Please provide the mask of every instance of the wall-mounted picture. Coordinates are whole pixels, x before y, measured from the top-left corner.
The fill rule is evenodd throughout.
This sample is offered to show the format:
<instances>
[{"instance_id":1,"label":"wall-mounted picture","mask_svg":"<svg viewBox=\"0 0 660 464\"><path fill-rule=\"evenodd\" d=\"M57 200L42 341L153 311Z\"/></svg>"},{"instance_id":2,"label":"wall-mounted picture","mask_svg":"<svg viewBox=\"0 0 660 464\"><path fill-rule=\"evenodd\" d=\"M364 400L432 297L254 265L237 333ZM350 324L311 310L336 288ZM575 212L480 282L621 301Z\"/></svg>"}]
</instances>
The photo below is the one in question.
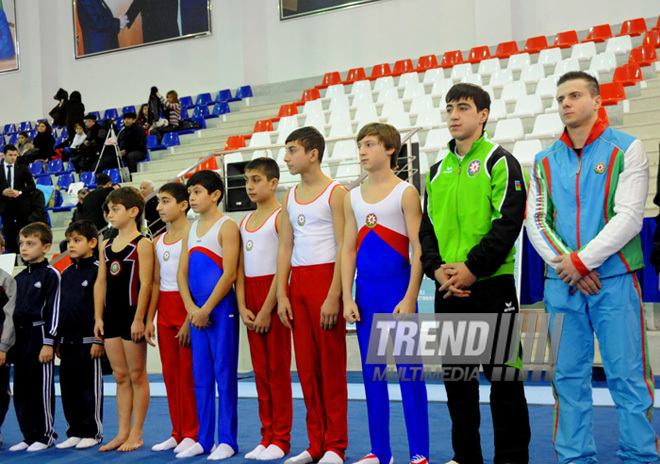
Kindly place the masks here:
<instances>
[{"instance_id":1,"label":"wall-mounted picture","mask_svg":"<svg viewBox=\"0 0 660 464\"><path fill-rule=\"evenodd\" d=\"M75 58L80 58L168 41L196 37L211 34L211 0L72 0L75 29Z\"/></svg>"},{"instance_id":2,"label":"wall-mounted picture","mask_svg":"<svg viewBox=\"0 0 660 464\"><path fill-rule=\"evenodd\" d=\"M306 15L321 13L332 10L350 7L372 2L380 0L280 0L280 19L284 20Z\"/></svg>"},{"instance_id":3,"label":"wall-mounted picture","mask_svg":"<svg viewBox=\"0 0 660 464\"><path fill-rule=\"evenodd\" d=\"M4 72L15 71L19 69L19 53L16 22L16 12L14 0L0 0L0 73Z\"/></svg>"}]
</instances>

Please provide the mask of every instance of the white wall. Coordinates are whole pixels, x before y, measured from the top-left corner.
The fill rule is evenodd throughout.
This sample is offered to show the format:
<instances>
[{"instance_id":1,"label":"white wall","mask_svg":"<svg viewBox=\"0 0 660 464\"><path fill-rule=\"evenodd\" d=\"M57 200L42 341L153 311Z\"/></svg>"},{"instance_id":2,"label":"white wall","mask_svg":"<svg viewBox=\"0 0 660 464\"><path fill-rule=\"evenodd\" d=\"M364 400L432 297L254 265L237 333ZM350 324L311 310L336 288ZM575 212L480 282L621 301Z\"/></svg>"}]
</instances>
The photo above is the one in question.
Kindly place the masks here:
<instances>
[{"instance_id":1,"label":"white wall","mask_svg":"<svg viewBox=\"0 0 660 464\"><path fill-rule=\"evenodd\" d=\"M584 29L592 25L604 23L616 24L627 18L656 17L660 12L657 0L582 0L554 0L550 2L537 0L384 0L353 8L283 21L279 21L278 0L212 0L212 36L151 46L83 59L75 60L71 0L16 0L21 66L20 72L0 74L0 123L33 119L46 114L55 103L52 96L59 87L81 91L87 110L98 110L146 100L150 86L155 84L162 90L176 89L180 95L237 87L245 83L256 85L318 75L334 70L345 71L353 67L389 62L457 49L466 50L477 45L493 45L505 40L522 40L539 34L550 35L568 29Z\"/></svg>"}]
</instances>

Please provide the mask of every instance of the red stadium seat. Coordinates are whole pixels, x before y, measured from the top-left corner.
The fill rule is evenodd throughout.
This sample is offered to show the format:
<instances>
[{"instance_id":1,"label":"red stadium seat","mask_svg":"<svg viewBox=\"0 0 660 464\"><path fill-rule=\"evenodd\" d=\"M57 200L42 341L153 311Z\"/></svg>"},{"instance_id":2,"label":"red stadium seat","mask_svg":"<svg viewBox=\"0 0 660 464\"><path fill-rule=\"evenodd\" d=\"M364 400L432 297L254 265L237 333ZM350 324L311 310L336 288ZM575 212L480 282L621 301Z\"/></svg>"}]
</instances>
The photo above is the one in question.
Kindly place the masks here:
<instances>
[{"instance_id":1,"label":"red stadium seat","mask_svg":"<svg viewBox=\"0 0 660 464\"><path fill-rule=\"evenodd\" d=\"M404 60L400 60L395 62L394 67L392 71L392 76L399 76L402 74L415 71L413 64L411 59L406 59Z\"/></svg>"},{"instance_id":2,"label":"red stadium seat","mask_svg":"<svg viewBox=\"0 0 660 464\"><path fill-rule=\"evenodd\" d=\"M287 104L281 105L278 115L276 118L271 118L272 123L273 122L277 122L282 117L290 116L298 114L297 104L295 103L291 103L293 104Z\"/></svg>"},{"instance_id":3,"label":"red stadium seat","mask_svg":"<svg viewBox=\"0 0 660 464\"><path fill-rule=\"evenodd\" d=\"M300 104L304 104L305 102L310 101L316 100L321 98L319 90L316 88L312 88L314 89L308 89L303 92Z\"/></svg>"},{"instance_id":4,"label":"red stadium seat","mask_svg":"<svg viewBox=\"0 0 660 464\"><path fill-rule=\"evenodd\" d=\"M357 81L363 80L367 80L364 68L355 68L349 70L346 80L343 81L343 84L351 84Z\"/></svg>"},{"instance_id":5,"label":"red stadium seat","mask_svg":"<svg viewBox=\"0 0 660 464\"><path fill-rule=\"evenodd\" d=\"M604 106L602 106L599 108L598 117L599 119L605 123L605 125L609 126L610 125L609 120L609 118L606 110Z\"/></svg>"},{"instance_id":6,"label":"red stadium seat","mask_svg":"<svg viewBox=\"0 0 660 464\"><path fill-rule=\"evenodd\" d=\"M229 136L226 143L225 150L237 150L246 147L246 137L243 135L236 135L232 136ZM213 159L215 162L215 158L210 158Z\"/></svg>"},{"instance_id":7,"label":"red stadium seat","mask_svg":"<svg viewBox=\"0 0 660 464\"><path fill-rule=\"evenodd\" d=\"M654 28L645 33L642 44L646 46L649 45L655 48L660 48L660 28Z\"/></svg>"},{"instance_id":8,"label":"red stadium seat","mask_svg":"<svg viewBox=\"0 0 660 464\"><path fill-rule=\"evenodd\" d=\"M642 34L647 31L646 24L646 20L643 18L636 18L638 19L628 20L623 22L621 29L621 31L617 36L627 35L634 36L632 37L642 35Z\"/></svg>"},{"instance_id":9,"label":"red stadium seat","mask_svg":"<svg viewBox=\"0 0 660 464\"><path fill-rule=\"evenodd\" d=\"M273 131L274 129L272 121L269 119L265 120L260 120L255 123L254 127L253 132L264 132Z\"/></svg>"},{"instance_id":10,"label":"red stadium seat","mask_svg":"<svg viewBox=\"0 0 660 464\"><path fill-rule=\"evenodd\" d=\"M392 75L391 69L389 63L382 63L384 64L375 65L372 70L369 80L375 80L381 77L388 76Z\"/></svg>"},{"instance_id":11,"label":"red stadium seat","mask_svg":"<svg viewBox=\"0 0 660 464\"><path fill-rule=\"evenodd\" d=\"M208 160L199 165L195 170L184 175L184 178L189 178L195 173L204 170L210 170L217 171L218 167L215 155ZM241 135L237 137L242 137ZM230 136L227 141L229 141ZM199 158L200 160L204 158Z\"/></svg>"},{"instance_id":12,"label":"red stadium seat","mask_svg":"<svg viewBox=\"0 0 660 464\"><path fill-rule=\"evenodd\" d=\"M602 24L604 25L592 26L589 30L587 38L582 42L593 42L598 43L603 42L608 39L612 37L612 33L611 28L609 24Z\"/></svg>"},{"instance_id":13,"label":"red stadium seat","mask_svg":"<svg viewBox=\"0 0 660 464\"><path fill-rule=\"evenodd\" d=\"M334 72L330 72L325 74L323 79L322 84L314 86L317 88L322 89L326 88L331 85L342 84L340 73L336 71Z\"/></svg>"},{"instance_id":14,"label":"red stadium seat","mask_svg":"<svg viewBox=\"0 0 660 464\"><path fill-rule=\"evenodd\" d=\"M641 66L649 66L658 60L658 59L655 47L651 45L643 45L632 50L631 50L629 58L629 63L635 63Z\"/></svg>"},{"instance_id":15,"label":"red stadium seat","mask_svg":"<svg viewBox=\"0 0 660 464\"><path fill-rule=\"evenodd\" d=\"M436 55L428 55L426 56L421 56L418 60L416 71L419 72L423 72L429 69L438 68L438 64L437 60Z\"/></svg>"},{"instance_id":16,"label":"red stadium seat","mask_svg":"<svg viewBox=\"0 0 660 464\"><path fill-rule=\"evenodd\" d=\"M490 52L488 46L480 46L478 47L473 47L470 51L467 62L474 64L478 63L485 59L491 58Z\"/></svg>"},{"instance_id":17,"label":"red stadium seat","mask_svg":"<svg viewBox=\"0 0 660 464\"><path fill-rule=\"evenodd\" d=\"M498 45L496 50L495 57L502 59L508 58L512 55L520 53L516 41L510 41L508 42L503 42Z\"/></svg>"},{"instance_id":18,"label":"red stadium seat","mask_svg":"<svg viewBox=\"0 0 660 464\"><path fill-rule=\"evenodd\" d=\"M540 52L540 51L548 48L547 40L545 36L538 36L527 39L524 51L530 54L535 54Z\"/></svg>"},{"instance_id":19,"label":"red stadium seat","mask_svg":"<svg viewBox=\"0 0 660 464\"><path fill-rule=\"evenodd\" d=\"M556 35L553 47L558 47L563 49L568 48L578 43L578 38L577 33L574 29L569 31L561 32Z\"/></svg>"},{"instance_id":20,"label":"red stadium seat","mask_svg":"<svg viewBox=\"0 0 660 464\"><path fill-rule=\"evenodd\" d=\"M454 51L446 52L443 55L442 61L440 65L441 68L452 68L456 64L460 64L464 63L462 53L459 49Z\"/></svg>"},{"instance_id":21,"label":"red stadium seat","mask_svg":"<svg viewBox=\"0 0 660 464\"><path fill-rule=\"evenodd\" d=\"M618 102L626 99L625 90L623 84L615 81L611 83L601 84L600 87L601 96L603 105L616 105Z\"/></svg>"},{"instance_id":22,"label":"red stadium seat","mask_svg":"<svg viewBox=\"0 0 660 464\"><path fill-rule=\"evenodd\" d=\"M642 70L638 64L630 64L630 63L620 67L615 70L613 78L613 82L621 82L625 86L632 86L639 82L643 80Z\"/></svg>"}]
</instances>

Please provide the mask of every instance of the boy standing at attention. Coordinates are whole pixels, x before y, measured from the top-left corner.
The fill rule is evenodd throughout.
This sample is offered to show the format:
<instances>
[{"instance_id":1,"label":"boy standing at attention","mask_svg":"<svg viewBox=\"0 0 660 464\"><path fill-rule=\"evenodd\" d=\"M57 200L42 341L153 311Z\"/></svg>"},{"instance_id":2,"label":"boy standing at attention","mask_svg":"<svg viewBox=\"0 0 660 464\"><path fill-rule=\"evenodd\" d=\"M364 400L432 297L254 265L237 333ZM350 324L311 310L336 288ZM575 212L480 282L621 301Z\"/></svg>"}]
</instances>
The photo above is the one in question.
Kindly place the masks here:
<instances>
[{"instance_id":1,"label":"boy standing at attention","mask_svg":"<svg viewBox=\"0 0 660 464\"><path fill-rule=\"evenodd\" d=\"M401 143L399 131L389 124L372 123L363 127L357 135L360 162L369 175L362 185L352 190L344 200L345 226L342 260L342 272L344 316L349 323L356 323L362 362L372 448L371 453L360 460L359 464L390 464L393 459L390 445L389 424L389 402L387 380L376 380L376 364L367 364L367 356L374 313L417 313L417 297L422 279L421 248L418 235L422 214L418 189L394 175ZM429 436L427 394L423 376L419 375L400 383L408 438L411 464L428 464ZM352 290L357 267L356 296L357 303L353 300ZM381 372L385 371L387 365L380 365ZM410 257L410 247L412 247L412 263ZM404 368L414 367L399 365Z\"/></svg>"},{"instance_id":2,"label":"boy standing at attention","mask_svg":"<svg viewBox=\"0 0 660 464\"><path fill-rule=\"evenodd\" d=\"M96 228L90 221L80 221L70 224L65 233L68 250L73 263L63 271L61 279L61 313L58 334L58 346L57 353L60 358L60 380L62 404L67 424L67 433L68 439L55 446L60 449L75 447L81 450L101 443L103 435L103 382L101 368L101 357L104 353L104 345L94 337L94 298L93 289L97 277L99 264L93 253L98 244L98 233Z\"/></svg>"},{"instance_id":3,"label":"boy standing at attention","mask_svg":"<svg viewBox=\"0 0 660 464\"><path fill-rule=\"evenodd\" d=\"M482 88L471 84L457 84L450 89L445 98L450 132L453 138L448 144L449 152L443 160L430 168L426 181L425 208L420 229L423 269L427 276L436 281L435 313L462 313L515 314L519 310L513 273L515 244L524 220L526 197L526 175L517 159L490 139L485 127L489 115L490 97ZM445 378L449 412L452 422L452 441L454 456L450 464L483 464L480 440L479 377L479 363L483 364L484 375L491 383L490 405L493 421L495 451L494 462L522 464L528 462L530 427L521 371L515 367L498 363L487 352L485 357L471 364L460 362L443 364L443 370L451 370L450 379ZM506 376L493 376L498 371Z\"/></svg>"},{"instance_id":4,"label":"boy standing at attention","mask_svg":"<svg viewBox=\"0 0 660 464\"><path fill-rule=\"evenodd\" d=\"M279 459L289 452L292 417L291 364L291 331L285 327L277 316L271 317L277 303L275 274L277 267L278 231L281 227L281 206L275 197L279 179L279 168L276 161L270 158L262 157L250 161L245 168L246 190L251 200L257 204L257 210L247 215L240 224L242 247L236 289L240 315L248 330L248 337L258 396L262 439L260 444L244 456L248 459L267 460Z\"/></svg>"},{"instance_id":5,"label":"boy standing at attention","mask_svg":"<svg viewBox=\"0 0 660 464\"><path fill-rule=\"evenodd\" d=\"M192 350L190 346L190 325L187 312L179 291L177 275L184 235L188 232L190 225L187 218L187 212L190 208L187 187L180 183L167 183L158 190L158 201L157 210L161 219L169 226L168 231L158 237L155 243L155 253L153 290L146 325L145 336L150 344L154 336L154 317L158 310L158 344L172 425L172 436L166 440L152 447L153 452L174 449L175 454L186 450L197 442L198 425L193 376Z\"/></svg>"},{"instance_id":6,"label":"boy standing at attention","mask_svg":"<svg viewBox=\"0 0 660 464\"><path fill-rule=\"evenodd\" d=\"M4 270L0 269L0 379L0 429L4 421L5 417L10 405L11 400L10 379L10 367L7 357L8 352L15 342L15 333L13 317L16 301L16 284L14 278ZM0 255L5 252L4 240L0 235ZM0 433L0 447L2 447L2 439Z\"/></svg>"},{"instance_id":7,"label":"boy standing at attention","mask_svg":"<svg viewBox=\"0 0 660 464\"><path fill-rule=\"evenodd\" d=\"M132 451L143 446L142 431L149 403L150 394L146 366L146 355L147 345L144 339L145 319L151 293L153 274L153 248L151 242L139 233L138 225L144 209L144 199L138 190L132 187L123 187L111 192L106 199L109 210L108 217L111 226L118 231L118 236L103 241L98 276L94 287L95 311L95 321L94 333L98 340L103 341L117 386L117 405L119 429L116 437L98 450L107 451L116 449L121 452Z\"/></svg>"},{"instance_id":8,"label":"boy standing at attention","mask_svg":"<svg viewBox=\"0 0 660 464\"><path fill-rule=\"evenodd\" d=\"M17 294L13 319L16 333L16 340L12 348L11 357L14 368L14 404L19 424L24 437L23 441L11 447L9 451L41 451L52 446L57 436L53 429L55 402L53 374L53 360L54 342L58 327L60 295L60 273L49 264L45 257L52 245L52 232L45 223L36 222L23 227L19 233L19 248L21 257L28 267L16 276Z\"/></svg>"},{"instance_id":9,"label":"boy standing at attention","mask_svg":"<svg viewBox=\"0 0 660 464\"><path fill-rule=\"evenodd\" d=\"M182 458L210 452L209 460L219 460L228 458L238 452L237 435L237 417L238 317L237 302L233 286L236 279L240 246L240 236L237 224L219 211L218 206L224 192L224 185L219 174L213 171L204 170L193 174L187 182L191 207L199 216L183 239L178 275L179 288L192 325L191 340L193 355L193 371L199 423L198 442L176 456ZM215 398L216 383L219 398L218 413L218 447L214 446Z\"/></svg>"},{"instance_id":10,"label":"boy standing at attention","mask_svg":"<svg viewBox=\"0 0 660 464\"><path fill-rule=\"evenodd\" d=\"M287 138L285 161L291 174L301 176L301 182L289 190L283 210L279 240L277 279L278 315L285 327L292 329L298 371L307 411L306 421L310 447L298 455L287 460L284 464L307 464L314 461L330 464L342 464L347 443L347 402L345 322L341 309L340 257L344 226L343 203L346 191L343 185L322 173L321 165L325 144L323 136L314 127L303 127L292 132ZM291 275L289 292L286 286Z\"/></svg>"}]
</instances>

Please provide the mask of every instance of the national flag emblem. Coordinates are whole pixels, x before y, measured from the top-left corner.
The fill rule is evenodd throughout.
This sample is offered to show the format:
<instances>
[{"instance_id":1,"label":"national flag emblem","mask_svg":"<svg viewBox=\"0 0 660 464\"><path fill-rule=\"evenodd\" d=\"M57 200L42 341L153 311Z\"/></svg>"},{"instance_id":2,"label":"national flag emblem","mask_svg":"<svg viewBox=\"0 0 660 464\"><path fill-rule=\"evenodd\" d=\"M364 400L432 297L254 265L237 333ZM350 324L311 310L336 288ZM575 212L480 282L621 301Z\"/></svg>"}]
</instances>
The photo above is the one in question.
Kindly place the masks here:
<instances>
[{"instance_id":1,"label":"national flag emblem","mask_svg":"<svg viewBox=\"0 0 660 464\"><path fill-rule=\"evenodd\" d=\"M248 240L246 243L246 251L252 251L254 245L253 244L252 240Z\"/></svg>"},{"instance_id":2,"label":"national flag emblem","mask_svg":"<svg viewBox=\"0 0 660 464\"><path fill-rule=\"evenodd\" d=\"M300 227L304 226L306 222L305 216L302 214L300 214L297 219L297 222Z\"/></svg>"},{"instance_id":3,"label":"national flag emblem","mask_svg":"<svg viewBox=\"0 0 660 464\"><path fill-rule=\"evenodd\" d=\"M377 217L375 214L371 213L367 215L365 222L367 226L367 227L372 228L376 226L377 224Z\"/></svg>"},{"instance_id":4,"label":"national flag emblem","mask_svg":"<svg viewBox=\"0 0 660 464\"><path fill-rule=\"evenodd\" d=\"M470 162L468 166L468 175L469 177L473 177L477 175L480 171L481 167L481 163L479 160L475 160L471 162Z\"/></svg>"},{"instance_id":5,"label":"national flag emblem","mask_svg":"<svg viewBox=\"0 0 660 464\"><path fill-rule=\"evenodd\" d=\"M520 191L522 190L521 183L520 181L516 180L515 183L515 189L516 191Z\"/></svg>"},{"instance_id":6,"label":"national flag emblem","mask_svg":"<svg viewBox=\"0 0 660 464\"><path fill-rule=\"evenodd\" d=\"M595 167L595 172L598 174L602 174L605 172L606 168L605 164L601 162L602 163L598 163Z\"/></svg>"}]
</instances>

